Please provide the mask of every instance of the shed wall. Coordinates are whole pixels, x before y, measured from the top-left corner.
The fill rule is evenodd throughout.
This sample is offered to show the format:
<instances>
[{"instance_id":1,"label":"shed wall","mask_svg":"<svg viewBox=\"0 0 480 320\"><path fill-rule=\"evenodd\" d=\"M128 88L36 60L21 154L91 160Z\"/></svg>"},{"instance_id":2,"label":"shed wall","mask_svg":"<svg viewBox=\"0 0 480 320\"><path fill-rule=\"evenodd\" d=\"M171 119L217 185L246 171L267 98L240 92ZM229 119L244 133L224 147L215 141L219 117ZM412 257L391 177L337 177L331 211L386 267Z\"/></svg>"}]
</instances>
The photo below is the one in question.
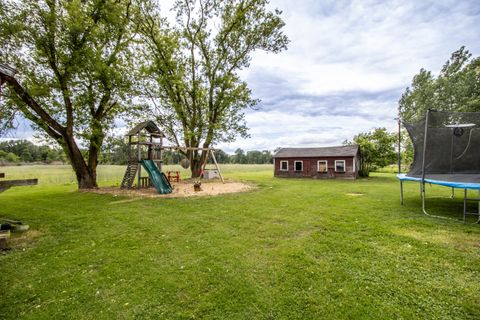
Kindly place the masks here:
<instances>
[{"instance_id":1,"label":"shed wall","mask_svg":"<svg viewBox=\"0 0 480 320\"><path fill-rule=\"evenodd\" d=\"M358 176L358 163L354 157L313 157L311 158L294 157L290 158L275 158L274 165L274 177L283 177L300 178L304 177L322 179L329 179L333 178L340 179L356 179ZM335 160L345 160L345 172L335 172ZM326 173L318 172L317 167L318 160L326 160L328 169ZM303 171L295 171L294 165L295 161L303 161ZM280 161L288 161L288 171L284 171L280 170Z\"/></svg>"}]
</instances>

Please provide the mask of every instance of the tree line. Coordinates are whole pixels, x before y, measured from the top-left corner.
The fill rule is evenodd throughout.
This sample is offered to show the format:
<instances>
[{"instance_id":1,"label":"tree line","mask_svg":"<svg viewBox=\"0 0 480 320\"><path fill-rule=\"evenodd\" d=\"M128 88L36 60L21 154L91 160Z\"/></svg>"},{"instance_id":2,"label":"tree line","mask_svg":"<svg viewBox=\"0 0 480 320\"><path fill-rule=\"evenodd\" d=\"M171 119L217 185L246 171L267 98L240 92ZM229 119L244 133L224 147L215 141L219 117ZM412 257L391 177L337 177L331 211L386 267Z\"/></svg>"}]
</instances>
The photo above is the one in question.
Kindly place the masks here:
<instances>
[{"instance_id":1,"label":"tree line","mask_svg":"<svg viewBox=\"0 0 480 320\"><path fill-rule=\"evenodd\" d=\"M239 147L232 155L220 149L215 149L215 156L218 163L223 164L269 164L273 163L273 153L269 150L251 150L246 152ZM128 160L127 158L128 146L124 139L120 137L111 137L105 143L100 156L100 163L105 164L115 164L122 165L126 164ZM186 155L180 152L171 150L163 150L162 155L163 163L167 165L175 164L179 164L182 159L188 159ZM213 163L213 159L209 156L207 163Z\"/></svg>"},{"instance_id":2,"label":"tree line","mask_svg":"<svg viewBox=\"0 0 480 320\"><path fill-rule=\"evenodd\" d=\"M13 164L22 162L27 163L35 162L50 163L57 161L64 163L66 159L65 153L59 148L53 148L47 145L37 145L27 140L12 140L0 142L0 163L9 164Z\"/></svg>"},{"instance_id":3,"label":"tree line","mask_svg":"<svg viewBox=\"0 0 480 320\"><path fill-rule=\"evenodd\" d=\"M258 150L251 150L246 152L241 149L237 149L234 154L229 154L224 151L220 149L215 149L215 158L219 164L273 164L273 156L271 151L267 150L260 151ZM164 164L178 164L182 159L186 158L184 155L178 152L168 150L163 155ZM209 157L207 163L211 164L213 163L213 159Z\"/></svg>"},{"instance_id":4,"label":"tree line","mask_svg":"<svg viewBox=\"0 0 480 320\"><path fill-rule=\"evenodd\" d=\"M49 164L53 162L58 162L67 163L68 161L63 150L46 145L37 145L27 140L10 140L8 141L0 142L0 164L9 164L30 163L39 162ZM273 163L273 156L271 151L267 150L260 151L256 150L245 151L241 149L237 149L234 154L229 154L220 149L216 149L215 154L217 162L221 164L269 164ZM128 146L122 138L118 137L109 137L103 147L99 157L100 164L123 165L127 164L127 156ZM164 164L168 165L173 164L179 164L182 159L186 158L184 154L176 151L167 150L163 152ZM209 158L208 163L213 163L213 159ZM86 148L81 151L86 154Z\"/></svg>"}]
</instances>

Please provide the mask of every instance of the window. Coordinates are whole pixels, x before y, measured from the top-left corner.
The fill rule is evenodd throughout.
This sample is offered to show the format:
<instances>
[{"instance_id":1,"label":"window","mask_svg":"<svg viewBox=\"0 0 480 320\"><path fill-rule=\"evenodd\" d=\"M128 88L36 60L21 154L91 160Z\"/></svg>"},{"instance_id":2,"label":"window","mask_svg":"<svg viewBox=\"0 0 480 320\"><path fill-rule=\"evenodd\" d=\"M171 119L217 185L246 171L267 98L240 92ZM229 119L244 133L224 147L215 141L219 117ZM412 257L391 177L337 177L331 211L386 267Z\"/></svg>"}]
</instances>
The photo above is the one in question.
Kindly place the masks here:
<instances>
[{"instance_id":1,"label":"window","mask_svg":"<svg viewBox=\"0 0 480 320\"><path fill-rule=\"evenodd\" d=\"M280 171L288 171L288 161L287 161L283 160L285 161L280 161Z\"/></svg>"},{"instance_id":2,"label":"window","mask_svg":"<svg viewBox=\"0 0 480 320\"><path fill-rule=\"evenodd\" d=\"M338 172L345 172L345 160L335 160L335 171Z\"/></svg>"},{"instance_id":3,"label":"window","mask_svg":"<svg viewBox=\"0 0 480 320\"><path fill-rule=\"evenodd\" d=\"M328 164L327 160L319 160L317 163L317 171L322 173L326 173L328 168Z\"/></svg>"},{"instance_id":4,"label":"window","mask_svg":"<svg viewBox=\"0 0 480 320\"><path fill-rule=\"evenodd\" d=\"M294 164L295 171L303 171L303 161L295 161Z\"/></svg>"}]
</instances>

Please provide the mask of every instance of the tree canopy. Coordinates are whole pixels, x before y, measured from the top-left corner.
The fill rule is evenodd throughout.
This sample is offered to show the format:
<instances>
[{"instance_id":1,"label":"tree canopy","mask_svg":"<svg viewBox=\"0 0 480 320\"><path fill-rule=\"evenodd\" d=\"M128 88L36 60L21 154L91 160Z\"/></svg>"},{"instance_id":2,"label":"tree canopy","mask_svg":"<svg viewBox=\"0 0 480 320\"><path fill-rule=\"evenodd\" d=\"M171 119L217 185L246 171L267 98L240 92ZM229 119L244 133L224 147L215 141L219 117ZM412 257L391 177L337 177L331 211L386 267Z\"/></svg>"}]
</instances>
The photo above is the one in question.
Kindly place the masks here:
<instances>
[{"instance_id":1,"label":"tree canopy","mask_svg":"<svg viewBox=\"0 0 480 320\"><path fill-rule=\"evenodd\" d=\"M150 95L155 103L159 122L170 140L179 145L207 148L221 142L231 142L238 136L248 136L244 115L244 109L255 107L259 101L252 97L252 92L239 75L239 71L249 67L252 53L257 50L277 53L287 48L288 39L282 32L284 23L278 10L271 11L267 9L268 0L199 1L195 0L184 0L175 2L176 23L170 24L161 17L156 7L143 5L143 13L146 17L141 31L149 49L146 70L150 80ZM185 154L191 160L192 176L199 172L198 168L206 159L207 153L191 150Z\"/></svg>"},{"instance_id":2,"label":"tree canopy","mask_svg":"<svg viewBox=\"0 0 480 320\"><path fill-rule=\"evenodd\" d=\"M345 141L344 144L350 145L355 144L359 145L361 153L360 167L359 172L360 176L367 177L370 172L382 167L384 167L395 162L397 155L395 151L395 144L397 140L396 134L388 132L386 128L377 128L372 131L355 135L352 141Z\"/></svg>"},{"instance_id":3,"label":"tree canopy","mask_svg":"<svg viewBox=\"0 0 480 320\"><path fill-rule=\"evenodd\" d=\"M138 11L132 0L73 0L69 1L49 0L3 0L0 5L0 42L2 46L0 53L0 61L14 66L18 71L15 76L0 73L2 80L7 83L0 105L0 116L6 126L16 112L33 122L37 130L46 134L63 148L76 174L80 189L96 187L96 170L100 149L109 128L113 126L115 119L132 111L129 105L136 79L135 72L138 68L135 58L136 35L138 30ZM85 158L80 149L80 144L87 146Z\"/></svg>"},{"instance_id":4,"label":"tree canopy","mask_svg":"<svg viewBox=\"0 0 480 320\"><path fill-rule=\"evenodd\" d=\"M445 64L436 78L431 72L422 68L418 74L414 76L411 86L406 88L399 102L399 111L401 119L405 121L414 121L423 118L428 108L443 111L474 112L480 111L480 57L474 58L465 47L462 47L451 55L450 59Z\"/></svg>"}]
</instances>

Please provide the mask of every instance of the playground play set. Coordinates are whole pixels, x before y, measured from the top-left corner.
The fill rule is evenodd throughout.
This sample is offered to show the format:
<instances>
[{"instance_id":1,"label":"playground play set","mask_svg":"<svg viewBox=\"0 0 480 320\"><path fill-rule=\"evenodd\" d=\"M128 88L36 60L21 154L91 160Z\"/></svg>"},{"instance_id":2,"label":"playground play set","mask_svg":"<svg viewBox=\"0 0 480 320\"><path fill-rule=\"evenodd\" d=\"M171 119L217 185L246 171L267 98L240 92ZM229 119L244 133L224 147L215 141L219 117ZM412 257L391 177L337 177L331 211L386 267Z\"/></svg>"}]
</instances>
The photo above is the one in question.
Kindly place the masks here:
<instances>
[{"instance_id":1,"label":"playground play set","mask_svg":"<svg viewBox=\"0 0 480 320\"><path fill-rule=\"evenodd\" d=\"M215 174L205 174L205 169L208 159L208 155L210 155L215 165L215 170L213 170L224 183L224 180L214 154L214 150L209 148L196 148L186 147L164 146L163 141L164 135L153 121L146 121L137 125L127 133L128 141L128 161L126 170L121 184L121 188L128 189L134 188L135 176L137 180L136 188L139 189L154 186L159 194L168 194L172 192L173 188L171 182L178 182L181 180L179 171L168 171L166 175L162 170L164 150L176 150L180 151L195 150L200 150L207 153L207 157L202 165L202 170L200 177L204 176L208 178ZM180 161L180 165L185 168L189 167L191 160L185 158ZM142 176L142 167L147 172L148 176ZM198 180L194 183L198 184Z\"/></svg>"}]
</instances>

